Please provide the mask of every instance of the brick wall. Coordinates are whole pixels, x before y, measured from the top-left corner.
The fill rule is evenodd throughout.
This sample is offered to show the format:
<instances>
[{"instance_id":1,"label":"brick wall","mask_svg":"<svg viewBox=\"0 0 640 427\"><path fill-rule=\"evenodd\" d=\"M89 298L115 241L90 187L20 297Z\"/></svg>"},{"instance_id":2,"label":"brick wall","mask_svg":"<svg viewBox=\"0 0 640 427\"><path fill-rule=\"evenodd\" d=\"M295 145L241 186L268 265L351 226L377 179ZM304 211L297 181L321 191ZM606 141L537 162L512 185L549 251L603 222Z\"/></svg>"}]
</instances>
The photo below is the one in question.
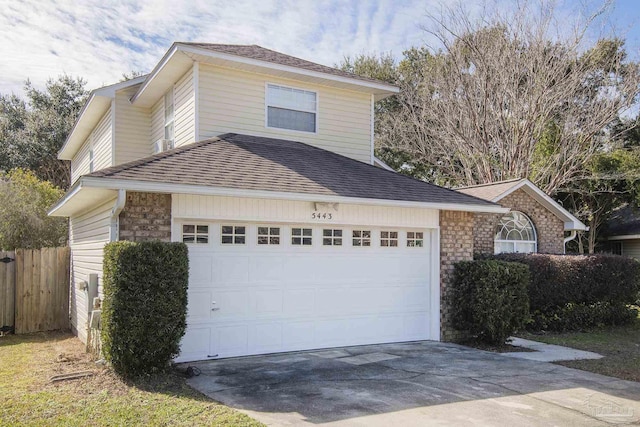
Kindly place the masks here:
<instances>
[{"instance_id":1,"label":"brick wall","mask_svg":"<svg viewBox=\"0 0 640 427\"><path fill-rule=\"evenodd\" d=\"M171 239L171 194L166 194L135 192L127 192L126 201L125 206L119 217L119 236L120 240L137 241L135 242L157 240L169 242Z\"/></svg>"},{"instance_id":2,"label":"brick wall","mask_svg":"<svg viewBox=\"0 0 640 427\"><path fill-rule=\"evenodd\" d=\"M538 240L538 253L564 254L564 222L520 188L498 202L501 206L522 212L530 218L534 225ZM494 252L493 240L500 215L488 214L478 214L475 219L474 232L474 249L476 253L490 254Z\"/></svg>"},{"instance_id":3,"label":"brick wall","mask_svg":"<svg viewBox=\"0 0 640 427\"><path fill-rule=\"evenodd\" d=\"M477 213L474 219L474 253L481 254L494 254L494 239L498 222L502 215L503 214Z\"/></svg>"},{"instance_id":4,"label":"brick wall","mask_svg":"<svg viewBox=\"0 0 640 427\"><path fill-rule=\"evenodd\" d=\"M453 276L454 264L460 261L473 260L474 246L473 230L474 226L474 214L468 212L440 211L440 271L441 309L441 340L446 341L455 341L465 337L464 332L456 331L452 326L450 305L448 301L448 290Z\"/></svg>"}]
</instances>

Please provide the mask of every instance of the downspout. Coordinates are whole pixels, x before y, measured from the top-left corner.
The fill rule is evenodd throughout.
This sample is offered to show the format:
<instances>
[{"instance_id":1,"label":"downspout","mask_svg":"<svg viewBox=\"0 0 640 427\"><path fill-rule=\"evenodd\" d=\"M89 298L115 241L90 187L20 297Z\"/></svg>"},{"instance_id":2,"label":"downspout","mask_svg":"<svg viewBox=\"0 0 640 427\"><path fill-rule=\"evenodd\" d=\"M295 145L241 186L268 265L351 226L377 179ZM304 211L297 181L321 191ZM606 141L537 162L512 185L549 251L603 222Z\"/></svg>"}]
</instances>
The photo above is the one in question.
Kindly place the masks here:
<instances>
[{"instance_id":1,"label":"downspout","mask_svg":"<svg viewBox=\"0 0 640 427\"><path fill-rule=\"evenodd\" d=\"M110 232L110 241L113 242L119 240L119 215L124 208L126 200L126 190L119 189L117 198L115 203L111 211Z\"/></svg>"},{"instance_id":2,"label":"downspout","mask_svg":"<svg viewBox=\"0 0 640 427\"><path fill-rule=\"evenodd\" d=\"M563 252L564 253L566 254L566 244L576 238L577 234L577 230L574 229L570 231L570 235L566 238L564 239Z\"/></svg>"}]
</instances>

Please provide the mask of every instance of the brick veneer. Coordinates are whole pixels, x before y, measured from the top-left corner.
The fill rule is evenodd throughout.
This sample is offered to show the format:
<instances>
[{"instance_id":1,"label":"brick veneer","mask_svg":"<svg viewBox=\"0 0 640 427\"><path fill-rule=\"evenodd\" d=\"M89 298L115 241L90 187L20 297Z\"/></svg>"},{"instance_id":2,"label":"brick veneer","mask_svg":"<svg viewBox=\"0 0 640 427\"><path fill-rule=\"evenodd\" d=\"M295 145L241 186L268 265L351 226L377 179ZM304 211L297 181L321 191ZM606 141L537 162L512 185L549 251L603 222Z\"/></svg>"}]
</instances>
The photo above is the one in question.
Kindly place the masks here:
<instances>
[{"instance_id":1,"label":"brick veneer","mask_svg":"<svg viewBox=\"0 0 640 427\"><path fill-rule=\"evenodd\" d=\"M474 226L474 214L468 212L446 211L440 211L440 279L441 301L441 339L445 341L454 341L459 340L465 336L464 332L455 330L452 326L448 290L453 276L454 264L460 261L473 260L474 246L473 230Z\"/></svg>"},{"instance_id":2,"label":"brick veneer","mask_svg":"<svg viewBox=\"0 0 640 427\"><path fill-rule=\"evenodd\" d=\"M564 222L520 188L498 202L501 206L525 213L532 221L536 230L538 241L538 253L564 254ZM494 252L493 241L500 215L488 214L478 214L475 219L474 232L474 253L490 254Z\"/></svg>"},{"instance_id":3,"label":"brick veneer","mask_svg":"<svg viewBox=\"0 0 640 427\"><path fill-rule=\"evenodd\" d=\"M157 240L169 242L171 239L171 194L165 194L138 192L127 192L126 201L125 206L119 217L119 236L120 240L137 241L135 242Z\"/></svg>"}]
</instances>

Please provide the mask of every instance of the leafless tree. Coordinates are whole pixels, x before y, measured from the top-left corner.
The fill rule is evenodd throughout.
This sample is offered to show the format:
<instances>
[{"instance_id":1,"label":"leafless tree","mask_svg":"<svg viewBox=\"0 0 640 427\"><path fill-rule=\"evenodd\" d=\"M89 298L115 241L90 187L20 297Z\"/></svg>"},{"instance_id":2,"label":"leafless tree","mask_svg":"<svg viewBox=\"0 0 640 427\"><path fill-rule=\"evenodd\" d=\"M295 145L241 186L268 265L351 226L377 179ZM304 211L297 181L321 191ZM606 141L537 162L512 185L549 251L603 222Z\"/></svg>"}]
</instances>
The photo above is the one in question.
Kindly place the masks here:
<instances>
[{"instance_id":1,"label":"leafless tree","mask_svg":"<svg viewBox=\"0 0 640 427\"><path fill-rule=\"evenodd\" d=\"M635 102L640 89L640 75L637 64L627 61L622 40L602 37L595 43L589 43L590 29L608 5L572 25L560 21L552 3L519 2L510 12L485 12L481 18L473 18L463 6L444 8L442 14L430 16L430 25L424 29L439 42L439 49L422 49L414 60L400 64L401 75L398 108L380 118L378 141L379 147L399 149L410 154L413 158L438 170L439 183L453 186L478 184L528 176L545 191L552 194L568 186L578 178L591 158L602 149L608 126Z\"/></svg>"}]
</instances>

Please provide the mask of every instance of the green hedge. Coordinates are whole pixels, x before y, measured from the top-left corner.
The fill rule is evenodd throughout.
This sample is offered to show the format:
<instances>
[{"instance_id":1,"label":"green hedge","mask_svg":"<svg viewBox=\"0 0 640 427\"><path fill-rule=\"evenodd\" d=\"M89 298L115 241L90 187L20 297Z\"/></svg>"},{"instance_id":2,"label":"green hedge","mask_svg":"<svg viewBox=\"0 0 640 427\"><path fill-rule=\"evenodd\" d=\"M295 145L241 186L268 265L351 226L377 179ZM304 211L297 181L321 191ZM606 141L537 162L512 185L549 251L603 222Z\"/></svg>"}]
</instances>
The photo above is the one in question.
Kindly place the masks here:
<instances>
[{"instance_id":1,"label":"green hedge","mask_svg":"<svg viewBox=\"0 0 640 427\"><path fill-rule=\"evenodd\" d=\"M182 243L145 242L139 243L122 241L106 244L104 251L104 299L102 315L102 350L105 358L121 376L130 378L163 370L169 366L170 362L179 352L180 341L185 332L186 320L188 276L188 248Z\"/></svg>"},{"instance_id":2,"label":"green hedge","mask_svg":"<svg viewBox=\"0 0 640 427\"><path fill-rule=\"evenodd\" d=\"M529 326L530 330L552 330L556 331L589 329L595 326L619 324L632 321L635 312L629 305L636 303L640 289L640 263L633 259L614 255L602 254L586 256L533 254L499 254L489 258L529 265L531 281L529 285L529 302L533 320Z\"/></svg>"},{"instance_id":3,"label":"green hedge","mask_svg":"<svg viewBox=\"0 0 640 427\"><path fill-rule=\"evenodd\" d=\"M451 292L451 305L453 312L453 322L456 329L467 331L475 338L481 341L493 344L502 344L515 332L523 327L528 319L529 310L527 292L527 285L529 281L529 270L527 266L521 264L492 260L459 262L455 264L454 277Z\"/></svg>"}]
</instances>

